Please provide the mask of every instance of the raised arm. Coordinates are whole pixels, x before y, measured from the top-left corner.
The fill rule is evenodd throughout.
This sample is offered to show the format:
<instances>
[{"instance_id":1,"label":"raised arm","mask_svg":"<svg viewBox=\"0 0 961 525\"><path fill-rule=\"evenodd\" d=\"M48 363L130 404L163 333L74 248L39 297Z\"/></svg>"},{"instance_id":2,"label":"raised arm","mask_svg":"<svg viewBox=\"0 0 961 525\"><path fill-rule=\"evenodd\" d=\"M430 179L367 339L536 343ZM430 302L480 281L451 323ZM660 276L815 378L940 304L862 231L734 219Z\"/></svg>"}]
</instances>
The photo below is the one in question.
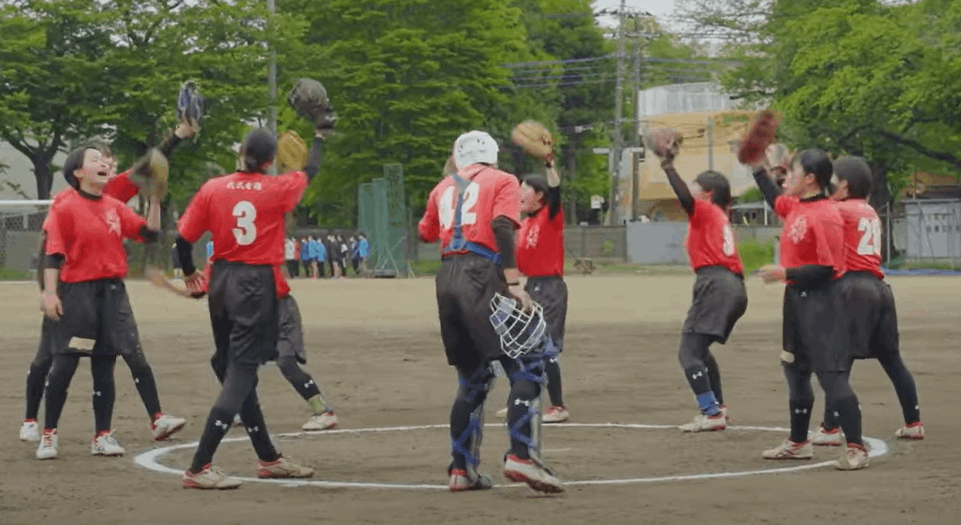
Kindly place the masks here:
<instances>
[{"instance_id":1,"label":"raised arm","mask_svg":"<svg viewBox=\"0 0 961 525\"><path fill-rule=\"evenodd\" d=\"M558 173L552 164L548 163L546 169L546 176L548 184L548 192L546 196L547 202L549 209L549 218L552 219L561 211L561 192L560 187L561 181Z\"/></svg>"},{"instance_id":2,"label":"raised arm","mask_svg":"<svg viewBox=\"0 0 961 525\"><path fill-rule=\"evenodd\" d=\"M687 184L683 181L673 165L673 158L666 158L661 164L664 171L672 188L679 200L682 207L690 218L694 213L695 205L694 198Z\"/></svg>"},{"instance_id":3,"label":"raised arm","mask_svg":"<svg viewBox=\"0 0 961 525\"><path fill-rule=\"evenodd\" d=\"M781 195L781 191L768 174L766 169L762 166L754 168L753 175L758 187L759 188L768 204L773 208L775 205L777 198Z\"/></svg>"},{"instance_id":4,"label":"raised arm","mask_svg":"<svg viewBox=\"0 0 961 525\"><path fill-rule=\"evenodd\" d=\"M308 184L313 180L315 176L319 173L323 156L323 143L324 139L319 131L315 131L315 133L311 148L309 152L307 165L304 170L307 176Z\"/></svg>"}]
</instances>

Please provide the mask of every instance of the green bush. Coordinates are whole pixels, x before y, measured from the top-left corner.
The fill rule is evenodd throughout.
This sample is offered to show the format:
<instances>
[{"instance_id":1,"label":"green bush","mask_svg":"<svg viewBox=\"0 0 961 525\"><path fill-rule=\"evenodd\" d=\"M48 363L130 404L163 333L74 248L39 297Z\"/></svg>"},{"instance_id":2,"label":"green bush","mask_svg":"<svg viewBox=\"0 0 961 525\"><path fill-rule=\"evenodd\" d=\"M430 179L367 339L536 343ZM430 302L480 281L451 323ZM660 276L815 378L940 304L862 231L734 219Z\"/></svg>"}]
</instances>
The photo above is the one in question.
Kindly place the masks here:
<instances>
[{"instance_id":1,"label":"green bush","mask_svg":"<svg viewBox=\"0 0 961 525\"><path fill-rule=\"evenodd\" d=\"M739 254L743 264L745 275L752 273L767 264L772 264L774 260L774 241L764 242L763 243L753 239L749 239L739 243Z\"/></svg>"}]
</instances>

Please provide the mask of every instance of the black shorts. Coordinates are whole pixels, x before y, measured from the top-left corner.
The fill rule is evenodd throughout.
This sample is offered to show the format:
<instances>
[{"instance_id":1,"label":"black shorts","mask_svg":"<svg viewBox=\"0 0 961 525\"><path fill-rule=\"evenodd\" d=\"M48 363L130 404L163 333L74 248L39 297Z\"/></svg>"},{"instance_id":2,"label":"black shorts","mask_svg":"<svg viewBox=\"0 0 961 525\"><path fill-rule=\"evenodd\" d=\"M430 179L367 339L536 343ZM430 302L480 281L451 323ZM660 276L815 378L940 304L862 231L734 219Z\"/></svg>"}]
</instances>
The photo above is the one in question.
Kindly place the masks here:
<instances>
[{"instance_id":1,"label":"black shorts","mask_svg":"<svg viewBox=\"0 0 961 525\"><path fill-rule=\"evenodd\" d=\"M301 364L306 364L305 348L303 340L302 321L298 305L291 295L278 300L279 339L277 348L278 358L289 357L295 358Z\"/></svg>"},{"instance_id":2,"label":"black shorts","mask_svg":"<svg viewBox=\"0 0 961 525\"><path fill-rule=\"evenodd\" d=\"M213 263L209 287L208 303L216 350L213 361L232 362L245 366L258 366L268 361L276 359L279 335L278 308L273 270L272 266L256 266L218 260Z\"/></svg>"},{"instance_id":3,"label":"black shorts","mask_svg":"<svg viewBox=\"0 0 961 525\"><path fill-rule=\"evenodd\" d=\"M139 334L123 281L117 278L75 283L59 283L58 292L63 308L63 314L59 320L45 323L48 331L50 349L53 354L72 354L105 356L141 352Z\"/></svg>"},{"instance_id":4,"label":"black shorts","mask_svg":"<svg viewBox=\"0 0 961 525\"><path fill-rule=\"evenodd\" d=\"M528 278L525 288L532 300L540 304L543 309L545 321L547 325L549 334L558 350L562 350L564 337L568 302L568 288L562 277L556 276L544 276L542 277L532 277Z\"/></svg>"},{"instance_id":5,"label":"black shorts","mask_svg":"<svg viewBox=\"0 0 961 525\"><path fill-rule=\"evenodd\" d=\"M682 333L690 333L711 336L716 343L725 344L736 323L746 312L748 301L743 277L732 272L726 268L718 266L700 267L696 272L696 278L693 288L692 304L682 327Z\"/></svg>"},{"instance_id":6,"label":"black shorts","mask_svg":"<svg viewBox=\"0 0 961 525\"><path fill-rule=\"evenodd\" d=\"M899 335L894 296L889 285L868 272L848 272L839 281L838 285L845 300L849 317L851 341L851 359L870 359L882 356L899 354Z\"/></svg>"},{"instance_id":7,"label":"black shorts","mask_svg":"<svg viewBox=\"0 0 961 525\"><path fill-rule=\"evenodd\" d=\"M783 313L783 349L793 356L793 362L798 369L815 373L848 371L851 360L851 341L847 311L847 307L838 282L833 281L818 288L803 290L793 285L787 286L785 290Z\"/></svg>"},{"instance_id":8,"label":"black shorts","mask_svg":"<svg viewBox=\"0 0 961 525\"><path fill-rule=\"evenodd\" d=\"M495 293L507 293L502 270L490 260L476 254L466 254L446 257L436 278L436 292L439 310L440 329L448 363L466 372L470 372L502 353L500 340L490 320L492 312L490 304Z\"/></svg>"}]
</instances>

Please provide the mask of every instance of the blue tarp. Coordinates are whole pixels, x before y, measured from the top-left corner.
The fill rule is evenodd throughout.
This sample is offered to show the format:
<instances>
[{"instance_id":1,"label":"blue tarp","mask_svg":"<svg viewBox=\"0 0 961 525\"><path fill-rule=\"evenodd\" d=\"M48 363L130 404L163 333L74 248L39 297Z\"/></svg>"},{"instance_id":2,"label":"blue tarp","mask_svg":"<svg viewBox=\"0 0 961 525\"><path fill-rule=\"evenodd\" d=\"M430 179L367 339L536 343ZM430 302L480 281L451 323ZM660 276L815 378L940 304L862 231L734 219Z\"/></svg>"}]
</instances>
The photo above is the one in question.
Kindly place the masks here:
<instances>
[{"instance_id":1,"label":"blue tarp","mask_svg":"<svg viewBox=\"0 0 961 525\"><path fill-rule=\"evenodd\" d=\"M927 275L944 276L948 275L955 276L961 275L961 271L942 270L932 269L897 270L890 270L882 267L882 271L888 276L916 276Z\"/></svg>"}]
</instances>

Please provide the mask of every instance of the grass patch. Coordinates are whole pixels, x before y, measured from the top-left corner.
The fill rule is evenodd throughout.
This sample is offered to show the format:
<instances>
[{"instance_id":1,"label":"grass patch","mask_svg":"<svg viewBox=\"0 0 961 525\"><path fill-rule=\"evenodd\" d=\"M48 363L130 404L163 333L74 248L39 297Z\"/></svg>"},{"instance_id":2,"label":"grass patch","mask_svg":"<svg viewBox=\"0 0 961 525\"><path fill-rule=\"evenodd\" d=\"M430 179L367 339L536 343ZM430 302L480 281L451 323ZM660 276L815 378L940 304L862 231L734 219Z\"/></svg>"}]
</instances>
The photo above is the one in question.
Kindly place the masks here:
<instances>
[{"instance_id":1,"label":"grass patch","mask_svg":"<svg viewBox=\"0 0 961 525\"><path fill-rule=\"evenodd\" d=\"M752 239L748 239L740 243L738 249L744 268L744 274L747 275L752 273L765 265L773 263L774 257L774 241L762 243Z\"/></svg>"},{"instance_id":2,"label":"grass patch","mask_svg":"<svg viewBox=\"0 0 961 525\"><path fill-rule=\"evenodd\" d=\"M31 280L33 279L33 275L31 272L2 267L0 267L0 281L8 281Z\"/></svg>"}]
</instances>

